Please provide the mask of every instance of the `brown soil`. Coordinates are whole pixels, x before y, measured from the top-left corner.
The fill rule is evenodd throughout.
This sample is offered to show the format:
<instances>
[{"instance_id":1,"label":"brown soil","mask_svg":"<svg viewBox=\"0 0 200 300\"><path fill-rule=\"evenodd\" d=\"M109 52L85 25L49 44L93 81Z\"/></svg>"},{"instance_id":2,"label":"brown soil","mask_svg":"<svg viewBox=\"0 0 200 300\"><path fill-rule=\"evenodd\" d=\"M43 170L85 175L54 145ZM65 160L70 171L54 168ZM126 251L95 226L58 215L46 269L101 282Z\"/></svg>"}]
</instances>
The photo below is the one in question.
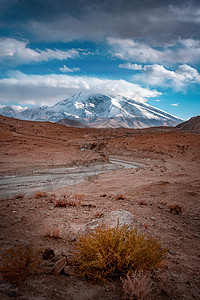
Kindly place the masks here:
<instances>
[{"instance_id":1,"label":"brown soil","mask_svg":"<svg viewBox=\"0 0 200 300\"><path fill-rule=\"evenodd\" d=\"M79 235L80 228L86 223L104 216L115 210L122 209L131 212L136 225L141 224L145 227L147 232L161 241L163 245L169 249L164 269L157 270L152 276L153 284L152 299L196 299L200 298L199 210L200 190L199 162L200 152L200 136L198 132L184 132L176 129L159 128L139 130L123 129L108 129L72 128L44 122L27 122L1 117L0 122L0 135L2 143L0 158L2 175L29 172L38 168L45 168L83 164L104 162L110 155L126 160L141 162L145 165L143 168L118 170L92 177L85 182L48 193L46 197L28 197L7 199L1 200L0 212L1 216L1 252L10 247L32 243L35 247L50 248L58 252L62 250L67 256L70 264L76 241ZM38 274L29 278L21 285L17 287L4 281L0 282L0 299L9 299L14 295L16 299L84 299L122 299L122 286L120 280L102 284L91 285L86 281L62 274L54 275L50 274L51 261L43 262ZM78 205L64 208L55 207L55 202L63 198L63 194ZM184 210L179 215L172 209L173 205L178 205ZM47 237L47 231L60 238ZM84 147L95 152L80 151Z\"/></svg>"}]
</instances>

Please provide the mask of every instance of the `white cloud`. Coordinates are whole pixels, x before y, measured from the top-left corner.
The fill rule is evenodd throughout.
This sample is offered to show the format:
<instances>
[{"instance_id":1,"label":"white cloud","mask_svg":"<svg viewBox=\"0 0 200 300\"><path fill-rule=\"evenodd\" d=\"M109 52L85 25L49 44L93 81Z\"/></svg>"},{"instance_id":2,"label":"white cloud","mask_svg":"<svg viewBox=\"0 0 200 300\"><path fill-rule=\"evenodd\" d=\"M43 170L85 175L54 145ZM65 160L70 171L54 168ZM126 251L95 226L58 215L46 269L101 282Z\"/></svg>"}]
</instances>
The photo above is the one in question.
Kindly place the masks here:
<instances>
[{"instance_id":1,"label":"white cloud","mask_svg":"<svg viewBox=\"0 0 200 300\"><path fill-rule=\"evenodd\" d=\"M191 84L200 84L200 75L196 69L186 64L180 65L178 67L175 71L167 70L164 66L155 64L153 65L144 65L144 66L141 73L139 74L133 75L133 80L142 83L147 84L153 86L161 86L172 87L176 89L176 90L180 90Z\"/></svg>"},{"instance_id":2,"label":"white cloud","mask_svg":"<svg viewBox=\"0 0 200 300\"><path fill-rule=\"evenodd\" d=\"M69 68L65 65L62 66L64 67L60 67L59 70L64 73L71 72L75 72L80 71L80 68L75 67L73 68Z\"/></svg>"},{"instance_id":3,"label":"white cloud","mask_svg":"<svg viewBox=\"0 0 200 300\"><path fill-rule=\"evenodd\" d=\"M67 51L64 51L56 49L54 50L50 49L42 50L38 49L34 50L29 47L28 46L28 42L21 41L11 38L0 38L0 60L11 59L12 59L16 62L32 62L47 61L53 59L62 60L70 58L74 58L78 56L80 52L74 49L71 49Z\"/></svg>"},{"instance_id":4,"label":"white cloud","mask_svg":"<svg viewBox=\"0 0 200 300\"><path fill-rule=\"evenodd\" d=\"M36 105L51 105L76 93L82 91L117 95L118 94L123 96L130 97L142 102L147 101L147 99L161 95L158 91L146 88L142 88L140 85L131 83L123 80L117 80L101 79L94 77L71 76L63 74L55 74L40 76L42 75L26 75L20 72L16 72L9 78L0 79L0 102L3 104L11 104L14 99L16 104L23 105L31 104Z\"/></svg>"},{"instance_id":5,"label":"white cloud","mask_svg":"<svg viewBox=\"0 0 200 300\"><path fill-rule=\"evenodd\" d=\"M122 59L122 60L135 61L142 63L187 63L196 62L200 60L200 41L196 41L192 39L179 40L179 41L175 43L168 46L162 47L151 46L143 42L127 39L111 38L111 37L107 39L108 44L112 46L113 56Z\"/></svg>"},{"instance_id":6,"label":"white cloud","mask_svg":"<svg viewBox=\"0 0 200 300\"><path fill-rule=\"evenodd\" d=\"M179 103L174 103L170 105L173 106L178 107L179 105Z\"/></svg>"},{"instance_id":7,"label":"white cloud","mask_svg":"<svg viewBox=\"0 0 200 300\"><path fill-rule=\"evenodd\" d=\"M124 68L132 70L142 70L143 69L142 65L136 64L137 63L133 64L129 63L123 63L125 64L121 64L120 63L119 68Z\"/></svg>"}]
</instances>

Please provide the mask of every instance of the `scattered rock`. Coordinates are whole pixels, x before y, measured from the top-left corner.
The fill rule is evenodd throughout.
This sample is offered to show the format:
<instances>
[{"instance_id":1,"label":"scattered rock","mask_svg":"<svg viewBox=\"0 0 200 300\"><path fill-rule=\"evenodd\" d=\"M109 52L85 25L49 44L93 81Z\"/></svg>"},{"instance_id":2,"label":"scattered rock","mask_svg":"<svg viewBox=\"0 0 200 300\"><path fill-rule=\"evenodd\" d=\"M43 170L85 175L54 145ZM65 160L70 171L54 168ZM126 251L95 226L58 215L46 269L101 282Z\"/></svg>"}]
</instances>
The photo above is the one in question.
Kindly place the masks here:
<instances>
[{"instance_id":1,"label":"scattered rock","mask_svg":"<svg viewBox=\"0 0 200 300\"><path fill-rule=\"evenodd\" d=\"M73 270L71 266L69 265L68 265L64 267L64 274L68 276L72 276L73 274Z\"/></svg>"},{"instance_id":2,"label":"scattered rock","mask_svg":"<svg viewBox=\"0 0 200 300\"><path fill-rule=\"evenodd\" d=\"M114 211L107 215L103 218L103 222L106 227L110 227L112 228L117 226L118 224L120 228L121 227L124 225L128 225L128 226L132 225L133 221L132 214L128 211L120 209L121 210Z\"/></svg>"},{"instance_id":3,"label":"scattered rock","mask_svg":"<svg viewBox=\"0 0 200 300\"><path fill-rule=\"evenodd\" d=\"M52 250L54 249L48 248L47 250L46 248L42 254L42 258L45 260L52 259L55 255L54 251Z\"/></svg>"},{"instance_id":4,"label":"scattered rock","mask_svg":"<svg viewBox=\"0 0 200 300\"><path fill-rule=\"evenodd\" d=\"M145 230L144 226L137 220L133 220L132 214L128 211L120 209L112 212L111 213L106 215L102 218L98 220L94 220L85 224L80 228L79 233L85 232L87 231L88 232L93 231L100 226L103 226L113 228L117 226L121 227L124 225L132 226L136 226L139 230Z\"/></svg>"},{"instance_id":5,"label":"scattered rock","mask_svg":"<svg viewBox=\"0 0 200 300\"><path fill-rule=\"evenodd\" d=\"M51 273L54 274L58 274L63 270L66 265L67 259L66 261L66 257L63 257L63 258L57 261L51 270Z\"/></svg>"}]
</instances>

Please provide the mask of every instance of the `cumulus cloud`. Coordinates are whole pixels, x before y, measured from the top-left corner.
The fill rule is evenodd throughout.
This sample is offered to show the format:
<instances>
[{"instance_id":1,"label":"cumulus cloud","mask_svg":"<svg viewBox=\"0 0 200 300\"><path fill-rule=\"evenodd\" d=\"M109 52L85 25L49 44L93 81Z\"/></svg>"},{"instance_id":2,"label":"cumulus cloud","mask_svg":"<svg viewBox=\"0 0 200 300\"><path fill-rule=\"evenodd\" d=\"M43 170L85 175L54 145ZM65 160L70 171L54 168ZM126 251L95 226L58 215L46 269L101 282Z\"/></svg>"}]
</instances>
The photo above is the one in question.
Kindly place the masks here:
<instances>
[{"instance_id":1,"label":"cumulus cloud","mask_svg":"<svg viewBox=\"0 0 200 300\"><path fill-rule=\"evenodd\" d=\"M144 42L134 40L130 39L122 39L110 37L111 38L107 38L107 42L111 47L113 56L121 59L127 61L136 61L142 63L187 63L196 62L200 60L200 42L192 39L179 40L178 42L170 44L169 46L161 47L154 47Z\"/></svg>"},{"instance_id":2,"label":"cumulus cloud","mask_svg":"<svg viewBox=\"0 0 200 300\"><path fill-rule=\"evenodd\" d=\"M0 38L0 60L12 59L16 61L16 60L20 62L33 62L46 61L54 59L59 60L63 60L76 57L79 55L79 51L75 50L76 49L71 49L67 51L64 51L56 49L55 50L49 49L44 50L36 49L35 50L28 47L28 42L21 41L11 38Z\"/></svg>"},{"instance_id":3,"label":"cumulus cloud","mask_svg":"<svg viewBox=\"0 0 200 300\"><path fill-rule=\"evenodd\" d=\"M80 70L80 68L74 67L75 68L70 68L65 65L62 66L64 67L60 67L59 70L64 73L73 72L81 71Z\"/></svg>"},{"instance_id":4,"label":"cumulus cloud","mask_svg":"<svg viewBox=\"0 0 200 300\"><path fill-rule=\"evenodd\" d=\"M123 63L125 64L119 64L120 69L121 68L124 68L132 70L142 70L143 68L143 66L135 63L136 64L127 63Z\"/></svg>"},{"instance_id":5,"label":"cumulus cloud","mask_svg":"<svg viewBox=\"0 0 200 300\"><path fill-rule=\"evenodd\" d=\"M178 67L175 71L172 71L167 69L163 66L161 65L155 64L153 65L144 65L141 73L139 74L133 75L133 80L141 83L148 84L152 86L159 86L172 87L178 90L180 90L191 84L200 84L200 75L196 69L186 64L180 65Z\"/></svg>"},{"instance_id":6,"label":"cumulus cloud","mask_svg":"<svg viewBox=\"0 0 200 300\"><path fill-rule=\"evenodd\" d=\"M63 74L55 74L40 76L42 75L26 75L20 72L16 72L9 78L0 79L0 102L3 104L8 104L14 102L20 105L26 105L30 104L35 105L51 105L76 93L81 91L89 92L93 92L116 95L118 94L123 96L130 97L142 102L147 101L147 99L161 95L158 91L147 88L142 88L141 86L122 80L117 80L101 79L94 77L71 76Z\"/></svg>"}]
</instances>

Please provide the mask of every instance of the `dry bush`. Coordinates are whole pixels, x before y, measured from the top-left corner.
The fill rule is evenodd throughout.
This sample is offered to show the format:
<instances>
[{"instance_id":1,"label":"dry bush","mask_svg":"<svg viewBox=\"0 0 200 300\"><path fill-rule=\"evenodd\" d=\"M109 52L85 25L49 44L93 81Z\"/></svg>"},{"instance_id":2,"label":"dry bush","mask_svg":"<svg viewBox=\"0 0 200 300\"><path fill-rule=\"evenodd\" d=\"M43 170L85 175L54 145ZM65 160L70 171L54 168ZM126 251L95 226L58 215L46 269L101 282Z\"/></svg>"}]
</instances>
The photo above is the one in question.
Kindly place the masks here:
<instances>
[{"instance_id":1,"label":"dry bush","mask_svg":"<svg viewBox=\"0 0 200 300\"><path fill-rule=\"evenodd\" d=\"M55 207L65 207L70 206L74 207L78 205L77 204L75 201L71 201L64 199L60 199L62 200L57 200L55 204Z\"/></svg>"},{"instance_id":2,"label":"dry bush","mask_svg":"<svg viewBox=\"0 0 200 300\"><path fill-rule=\"evenodd\" d=\"M27 246L20 246L11 248L7 250L1 255L1 260L0 258L1 265L0 270L4 279L13 283L19 284L23 282L29 275L34 274L37 266L40 261L40 255L41 251L39 250L33 249L35 248L31 245Z\"/></svg>"},{"instance_id":3,"label":"dry bush","mask_svg":"<svg viewBox=\"0 0 200 300\"><path fill-rule=\"evenodd\" d=\"M48 237L56 239L58 239L62 238L61 234L61 230L60 226L55 226L51 224L50 226L50 224L46 224L44 227L43 237L44 235L44 237Z\"/></svg>"},{"instance_id":4,"label":"dry bush","mask_svg":"<svg viewBox=\"0 0 200 300\"><path fill-rule=\"evenodd\" d=\"M150 299L149 293L150 294L152 288L152 284L150 276L141 271L137 271L139 272L134 272L130 275L126 275L128 276L123 280L122 281L123 285L123 289L124 293L123 299L128 300L145 300Z\"/></svg>"},{"instance_id":5,"label":"dry bush","mask_svg":"<svg viewBox=\"0 0 200 300\"><path fill-rule=\"evenodd\" d=\"M56 196L55 194L50 194L48 197L48 202L50 203L54 203Z\"/></svg>"},{"instance_id":6,"label":"dry bush","mask_svg":"<svg viewBox=\"0 0 200 300\"><path fill-rule=\"evenodd\" d=\"M76 194L73 196L75 200L81 202L84 198L85 195L83 194Z\"/></svg>"},{"instance_id":7,"label":"dry bush","mask_svg":"<svg viewBox=\"0 0 200 300\"><path fill-rule=\"evenodd\" d=\"M34 196L35 196L36 199L40 198L47 197L47 193L42 191L37 191Z\"/></svg>"},{"instance_id":8,"label":"dry bush","mask_svg":"<svg viewBox=\"0 0 200 300\"><path fill-rule=\"evenodd\" d=\"M18 193L20 194L16 194L14 198L17 199L23 199L24 198L24 194L22 193Z\"/></svg>"},{"instance_id":9,"label":"dry bush","mask_svg":"<svg viewBox=\"0 0 200 300\"><path fill-rule=\"evenodd\" d=\"M93 232L81 236L77 243L74 259L77 264L77 275L84 276L88 279L93 281L104 280L108 278L114 278L119 277L132 271L145 270L154 270L165 257L167 249L162 248L160 242L149 236L143 233L138 233L137 230L124 225L122 228L118 226L114 228L99 227Z\"/></svg>"},{"instance_id":10,"label":"dry bush","mask_svg":"<svg viewBox=\"0 0 200 300\"><path fill-rule=\"evenodd\" d=\"M148 205L147 201L143 200L140 200L139 203L139 205L143 206L147 206Z\"/></svg>"},{"instance_id":11,"label":"dry bush","mask_svg":"<svg viewBox=\"0 0 200 300\"><path fill-rule=\"evenodd\" d=\"M83 207L96 208L96 205L92 203L84 203L80 205Z\"/></svg>"},{"instance_id":12,"label":"dry bush","mask_svg":"<svg viewBox=\"0 0 200 300\"><path fill-rule=\"evenodd\" d=\"M116 200L125 200L126 199L124 195L123 194L119 194L116 196Z\"/></svg>"},{"instance_id":13,"label":"dry bush","mask_svg":"<svg viewBox=\"0 0 200 300\"><path fill-rule=\"evenodd\" d=\"M178 203L174 203L176 204L168 204L168 207L170 211L170 213L176 214L177 215L182 214L183 210L183 205Z\"/></svg>"},{"instance_id":14,"label":"dry bush","mask_svg":"<svg viewBox=\"0 0 200 300\"><path fill-rule=\"evenodd\" d=\"M95 218L100 218L104 216L103 212L99 211L95 213L97 214L94 215Z\"/></svg>"}]
</instances>

